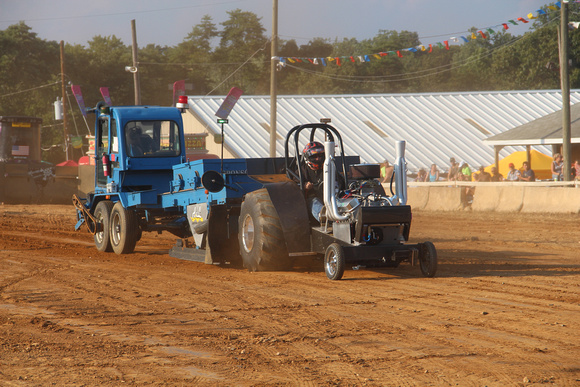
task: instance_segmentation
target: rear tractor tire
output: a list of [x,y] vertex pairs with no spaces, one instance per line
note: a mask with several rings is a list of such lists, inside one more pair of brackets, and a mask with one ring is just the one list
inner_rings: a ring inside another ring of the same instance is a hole
[[131,253],[134,251],[136,243],[139,237],[139,226],[135,212],[131,210],[127,210],[122,206],[121,202],[117,202],[113,207],[110,218],[110,239],[114,252],[118,254],[126,254]]
[[100,231],[96,232],[94,236],[95,245],[98,251],[105,252],[112,252],[113,250],[110,238],[109,228],[110,218],[113,206],[112,202],[108,200],[105,200],[98,203],[94,212],[94,216],[97,222],[100,223]]
[[247,194],[241,206],[239,220],[239,233],[238,237],[240,253],[245,267],[251,271],[265,271],[288,270],[292,268],[294,262],[288,254],[283,232],[277,212],[266,189],[263,188]]

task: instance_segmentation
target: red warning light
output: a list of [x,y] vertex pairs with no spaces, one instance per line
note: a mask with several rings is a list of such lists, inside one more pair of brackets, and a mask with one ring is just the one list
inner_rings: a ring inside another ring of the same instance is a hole
[[188,109],[188,97],[183,95],[178,97],[178,102],[176,103],[176,107],[181,110],[184,111],[182,110]]

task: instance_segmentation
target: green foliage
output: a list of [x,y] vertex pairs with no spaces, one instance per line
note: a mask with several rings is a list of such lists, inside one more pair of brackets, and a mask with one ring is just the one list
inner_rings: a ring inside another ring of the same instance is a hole
[[[289,58],[325,58],[327,66],[313,64],[306,60],[278,67],[278,94],[331,94],[431,92],[548,89],[560,88],[558,49],[559,11],[549,11],[535,20],[531,30],[520,36],[510,34],[515,28],[481,37],[476,28],[471,29],[478,39],[464,44],[451,44],[448,50],[442,45],[434,44],[431,50],[412,52],[406,49],[419,47],[422,43],[416,32],[382,30],[374,37],[360,41],[353,38],[334,41],[317,37],[299,45],[295,40],[279,41],[278,56]],[[270,69],[270,43],[260,18],[252,13],[237,9],[228,13],[228,19],[217,26],[207,14],[178,45],[171,47],[150,44],[139,49],[139,75],[142,104],[168,105],[172,103],[171,85],[180,79],[193,84],[193,94],[226,94],[232,86],[240,87],[246,95],[269,93]],[[43,118],[42,146],[53,150],[45,152],[45,158],[56,162],[64,158],[64,140],[62,123],[53,119],[53,101],[61,95],[59,42],[41,40],[25,23],[21,22],[0,31],[0,115],[29,115]],[[131,106],[134,102],[133,75],[125,71],[125,66],[132,65],[132,49],[115,36],[95,36],[86,46],[66,44],[64,50],[65,85],[68,94],[69,132],[73,135],[87,133],[86,125],[70,90],[70,84],[81,85],[86,107],[93,107],[101,98],[99,87],[108,87],[114,104]],[[580,88],[580,30],[570,30],[570,84],[572,88]],[[569,4],[571,19],[580,13],[580,4]],[[368,54],[368,61],[361,62],[360,57]],[[88,124],[92,131],[92,120],[89,114]]]
[[169,63],[168,66],[164,66],[163,70],[174,73],[174,81],[182,79],[194,85],[195,94],[205,94],[212,90],[212,74],[216,71],[214,63],[212,63],[214,55],[212,45],[213,40],[219,36],[216,26],[209,15],[205,15],[202,19],[201,23],[195,26],[182,43],[178,44],[175,48],[169,49],[167,53]]
[[[60,73],[59,64],[59,48],[57,42],[47,42],[38,38],[36,34],[30,31],[30,27],[21,22],[0,32],[0,96],[5,96],[0,101],[0,115],[36,115],[36,111],[42,108],[42,103],[49,103],[42,98],[46,95],[46,87],[50,80],[50,74],[56,74]],[[29,94],[21,94],[22,90],[30,90]],[[42,99],[33,99],[33,97]]]
[[[216,93],[226,93],[234,84],[248,94],[259,94],[268,92],[264,79],[268,79],[269,65],[266,52],[268,40],[264,35],[264,29],[259,19],[255,14],[237,9],[228,13],[231,18],[220,24],[224,27],[219,34],[220,42],[214,53],[214,57],[217,61],[229,63],[228,65],[220,66],[217,70],[212,80],[219,87]],[[239,67],[248,60],[246,65],[241,68]],[[234,76],[228,79],[230,75]]]

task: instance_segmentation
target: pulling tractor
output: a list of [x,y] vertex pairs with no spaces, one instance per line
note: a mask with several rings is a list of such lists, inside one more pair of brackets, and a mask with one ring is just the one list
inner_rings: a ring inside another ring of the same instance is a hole
[[[203,159],[192,161],[186,160],[183,127],[181,114],[188,106],[170,107],[141,106],[127,107],[110,107],[100,103],[92,110],[97,116],[95,123],[95,187],[85,198],[72,197],[77,211],[77,230],[84,224],[94,235],[95,246],[99,251],[125,254],[133,252],[143,233],[168,231],[179,238],[168,255],[178,258],[214,264],[242,265],[252,271],[287,270],[292,268],[297,256],[323,257],[325,273],[330,280],[340,280],[348,264],[354,267],[397,267],[402,261],[419,262],[423,276],[434,277],[437,266],[437,253],[432,242],[408,244],[411,221],[411,208],[406,203],[406,165],[404,157],[405,142],[397,142],[398,153],[394,176],[396,192],[389,196],[375,179],[379,177],[379,166],[374,164],[360,164],[358,156],[345,156],[342,139],[338,131],[327,123],[299,125],[291,129],[286,137],[284,157],[239,159]],[[324,188],[324,210],[319,224],[309,213],[304,194],[305,187],[304,160],[300,151],[305,132],[311,141],[320,136],[325,137]],[[341,179],[343,189],[337,191],[337,179]],[[335,157],[335,148],[339,148],[339,155]]]

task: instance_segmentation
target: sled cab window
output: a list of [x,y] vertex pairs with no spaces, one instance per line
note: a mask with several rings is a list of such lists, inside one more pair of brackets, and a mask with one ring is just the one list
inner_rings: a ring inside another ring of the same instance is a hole
[[110,137],[111,147],[110,152],[113,153],[118,153],[119,149],[119,143],[117,135],[117,131],[116,122],[114,118],[111,118],[110,133]]
[[98,130],[96,134],[95,145],[95,161],[97,173],[97,186],[104,186],[108,180],[104,174],[102,157],[109,154],[108,148],[109,144],[109,117],[99,118],[98,125]]
[[174,121],[130,121],[125,126],[125,149],[129,157],[164,157],[179,156],[181,153],[179,127]]

